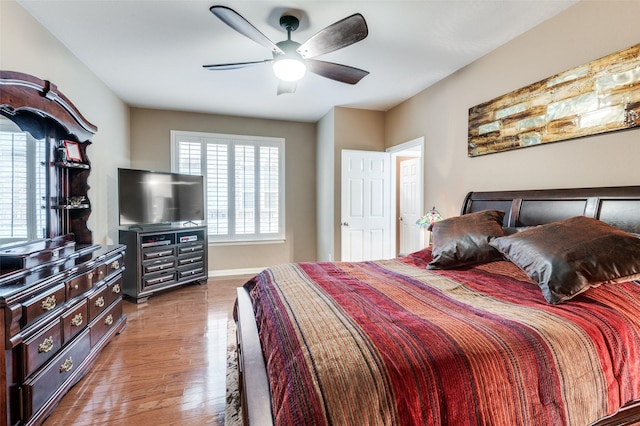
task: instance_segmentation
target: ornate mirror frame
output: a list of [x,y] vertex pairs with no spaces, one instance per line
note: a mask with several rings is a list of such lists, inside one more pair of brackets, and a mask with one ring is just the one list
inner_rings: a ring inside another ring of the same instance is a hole
[[[29,132],[35,139],[46,139],[47,192],[49,196],[46,205],[48,211],[46,233],[48,238],[54,238],[62,235],[73,234],[77,245],[92,244],[92,234],[86,225],[91,211],[91,205],[87,195],[89,187],[87,181],[90,171],[90,163],[86,153],[91,137],[97,132],[97,127],[89,122],[78,110],[70,100],[59,91],[55,84],[24,73],[0,70],[0,114],[14,122],[21,130]],[[69,145],[77,149],[79,161],[70,161],[62,154]]]

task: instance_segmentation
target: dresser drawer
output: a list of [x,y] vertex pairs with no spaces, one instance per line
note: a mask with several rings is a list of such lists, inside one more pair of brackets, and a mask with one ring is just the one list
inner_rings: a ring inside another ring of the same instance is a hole
[[37,374],[25,381],[22,387],[23,391],[24,411],[24,419],[27,420],[42,407],[63,383],[70,378],[77,368],[83,362],[90,352],[90,334],[89,329],[85,329],[76,339],[72,344],[67,347],[49,363]]
[[107,276],[107,271],[108,265],[107,267],[106,263],[95,268],[95,270],[94,270],[97,274],[97,279],[95,282],[102,280]]
[[95,346],[105,335],[120,319],[122,315],[122,301],[120,300],[114,303],[93,322],[90,324],[91,336],[91,347]]
[[105,310],[121,295],[122,289],[122,277],[119,276],[103,286],[95,293],[88,297],[89,321],[92,321]]
[[104,266],[106,270],[105,275],[103,278],[107,278],[113,274],[123,269],[125,267],[123,254],[108,260]]
[[108,296],[107,291],[108,290],[107,286],[101,286],[100,289],[87,298],[89,317],[88,321],[91,322],[99,315],[106,310],[109,305],[107,301]]
[[69,280],[66,285],[67,291],[67,300],[69,300],[92,288],[94,284],[99,280],[99,267],[75,277]]
[[23,349],[23,373],[22,377],[26,377],[50,359],[59,351],[62,346],[62,329],[60,321],[55,320],[35,335],[25,340],[22,345]]
[[76,305],[70,310],[66,312],[62,315],[63,343],[67,343],[79,332],[88,325],[89,319],[86,299]]
[[47,291],[42,293],[36,297],[22,303],[23,313],[22,325],[25,325],[34,321],[45,314],[53,310],[61,305],[65,302],[65,284],[60,284]]
[[105,298],[108,306],[115,301],[119,297],[122,295],[122,276],[118,276],[117,278],[111,281],[107,285],[106,295]]

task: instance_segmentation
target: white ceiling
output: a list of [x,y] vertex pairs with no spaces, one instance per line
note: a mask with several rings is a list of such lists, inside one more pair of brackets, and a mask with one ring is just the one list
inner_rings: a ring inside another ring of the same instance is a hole
[[[271,0],[253,1],[233,0],[17,0],[20,4],[57,38],[125,102],[131,106],[313,122],[317,121],[335,105],[385,111],[396,105],[577,2],[577,0],[355,0],[347,1]],[[264,60],[272,57],[268,50],[231,29],[209,11],[211,5],[225,5],[235,10],[275,43],[286,39],[286,34],[277,24],[281,15],[292,9],[302,13],[300,27],[291,37],[300,44],[325,27],[358,11],[367,20],[369,35],[364,41],[317,58],[366,70],[371,73],[354,86],[341,83],[308,73],[293,94],[276,95],[277,80],[269,65],[222,71],[206,71],[201,65]]]

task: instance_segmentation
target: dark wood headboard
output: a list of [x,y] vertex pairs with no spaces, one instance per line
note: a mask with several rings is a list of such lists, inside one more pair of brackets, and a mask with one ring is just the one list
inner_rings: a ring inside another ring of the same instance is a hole
[[468,192],[462,206],[461,214],[470,213],[490,209],[505,211],[504,226],[509,227],[534,226],[581,215],[598,219],[625,231],[640,234],[640,186],[623,186],[621,187],[606,187],[540,190],[472,192]]

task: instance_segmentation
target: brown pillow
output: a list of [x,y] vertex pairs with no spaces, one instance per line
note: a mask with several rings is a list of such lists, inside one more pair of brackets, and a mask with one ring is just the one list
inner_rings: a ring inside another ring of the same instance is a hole
[[532,228],[531,226],[527,226],[523,227],[503,227],[504,235],[510,235]]
[[504,212],[495,210],[486,210],[446,219],[435,223],[432,228],[433,247],[432,248],[433,260],[428,264],[427,269],[452,269],[502,259],[501,255],[496,249],[489,245],[489,241],[496,237],[504,235],[502,224]]
[[515,234],[494,239],[490,244],[495,247],[511,261],[525,271],[530,278],[538,283],[546,300],[550,303],[557,304],[600,284],[631,281],[640,277],[640,239],[596,219],[579,216],[529,229]]

